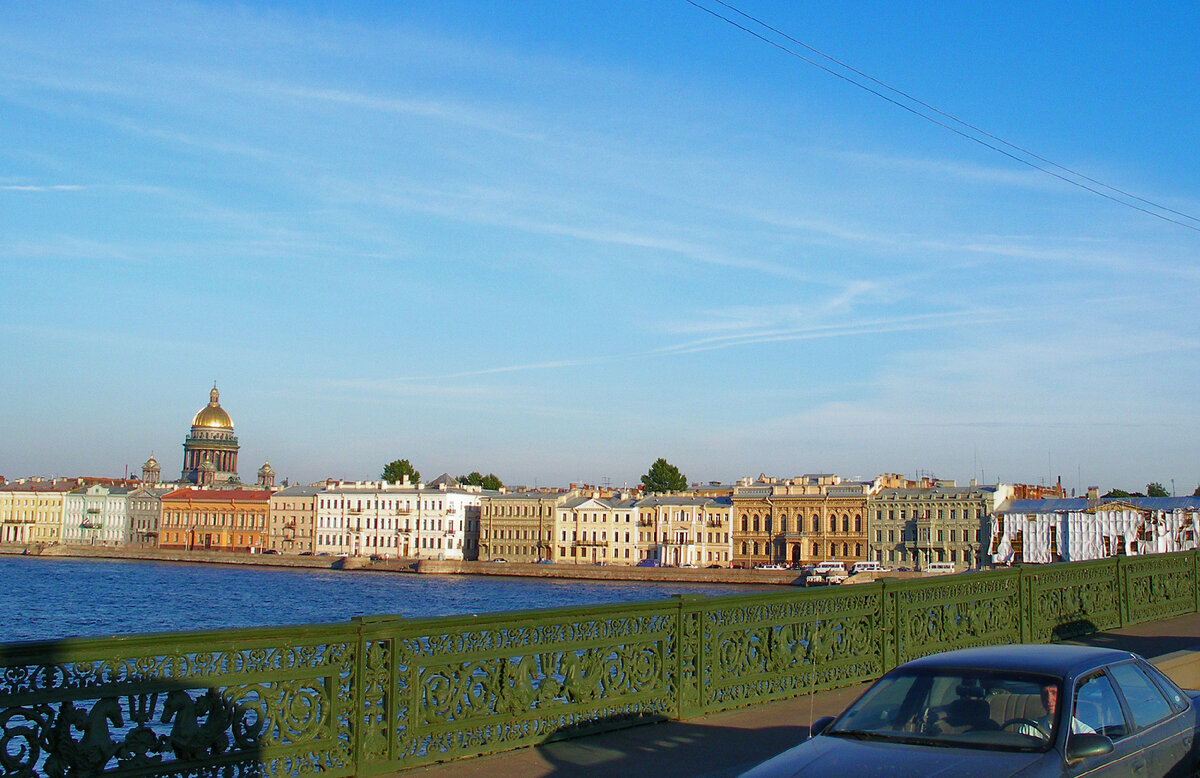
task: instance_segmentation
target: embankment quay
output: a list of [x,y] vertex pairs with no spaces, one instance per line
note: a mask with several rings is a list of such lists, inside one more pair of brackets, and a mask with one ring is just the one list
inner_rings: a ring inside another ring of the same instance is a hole
[[635,581],[785,585],[801,585],[802,581],[799,571],[783,570],[751,570],[720,568],[659,568],[563,564],[504,563],[421,559],[389,559],[373,560],[367,557],[305,556],[286,554],[252,554],[237,552],[73,545],[44,546],[0,545],[0,554],[101,559],[117,559],[312,569],[329,569],[443,575],[471,575],[611,581]]
[[[791,745],[819,706],[839,707],[872,679],[912,658],[957,647],[1085,639],[1126,644],[1154,657],[1193,646],[1200,603],[1196,552],[1183,552],[829,588],[778,587],[775,591],[712,597],[687,595],[656,601],[432,618],[364,617],[332,624],[132,636],[5,645],[0,653],[0,735],[8,745],[6,769],[14,773],[154,773],[374,776],[419,769],[469,774],[639,774],[643,761],[661,776],[672,759],[686,765],[686,773],[730,774]],[[702,741],[718,744],[727,756],[707,762]],[[528,758],[544,759],[540,772],[501,760]],[[605,741],[569,741],[596,734]]]

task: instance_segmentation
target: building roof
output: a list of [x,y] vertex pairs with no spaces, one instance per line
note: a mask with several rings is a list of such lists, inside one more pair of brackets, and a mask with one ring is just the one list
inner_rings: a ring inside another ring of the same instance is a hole
[[302,497],[315,496],[323,491],[322,487],[307,485],[292,485],[276,491],[271,496],[288,497]]
[[268,502],[271,495],[268,491],[257,489],[193,489],[185,488],[172,491],[162,496],[163,501],[225,502],[237,501],[248,502]]

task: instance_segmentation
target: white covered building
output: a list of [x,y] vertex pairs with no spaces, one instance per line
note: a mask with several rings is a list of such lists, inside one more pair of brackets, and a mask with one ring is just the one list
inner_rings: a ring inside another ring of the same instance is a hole
[[314,531],[314,552],[318,554],[459,560],[476,558],[478,554],[480,487],[460,486],[452,479],[444,477],[432,484],[390,483],[382,481],[331,482],[316,494],[316,525]]
[[1093,494],[1086,498],[1010,501],[994,514],[991,521],[990,557],[993,564],[1068,562],[1106,558],[1111,556],[1165,553],[1195,549],[1200,532],[1200,498],[1100,498]]

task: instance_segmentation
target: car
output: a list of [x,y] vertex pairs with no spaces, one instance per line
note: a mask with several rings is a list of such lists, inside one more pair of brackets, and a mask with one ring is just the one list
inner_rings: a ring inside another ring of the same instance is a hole
[[1200,692],[1182,690],[1135,652],[1055,643],[1050,645],[1010,645],[958,650],[910,661],[884,675],[840,715],[813,722],[810,739],[744,773],[744,778],[861,775],[866,764],[880,766],[876,774],[893,777],[938,775],[1023,776],[1191,776],[1200,758]]
[[553,560],[549,559],[539,559],[534,563],[539,565],[554,564]]
[[490,560],[488,560],[492,563],[507,563],[507,559],[501,557],[497,557]]
[[706,569],[721,569],[726,566],[718,563],[714,563],[707,565]]
[[662,567],[661,563],[655,559],[644,559],[636,563],[635,567]]

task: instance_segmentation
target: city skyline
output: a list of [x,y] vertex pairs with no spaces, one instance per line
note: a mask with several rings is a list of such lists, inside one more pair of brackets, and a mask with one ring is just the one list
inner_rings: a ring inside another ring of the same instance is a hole
[[[850,478],[923,471],[942,478],[1141,489],[1153,480],[1189,495],[1200,480],[1196,232],[1086,193],[919,119],[751,37],[686,2],[591,7],[417,2],[381,9],[369,4],[49,4],[0,10],[0,249],[11,299],[0,314],[5,347],[0,473],[7,476],[135,473],[152,451],[173,478],[188,425],[215,379],[241,442],[243,479],[268,457],[282,480],[377,479],[385,462],[406,457],[426,476],[492,471],[508,484],[633,483],[661,456],[698,482],[831,471]],[[1044,157],[1185,214],[1200,214],[1200,161],[1190,122],[1200,109],[1200,56],[1190,39],[1200,17],[1195,6],[1098,4],[1082,20],[1071,7],[899,8],[863,2],[822,9],[759,1],[737,7],[867,73]]]

